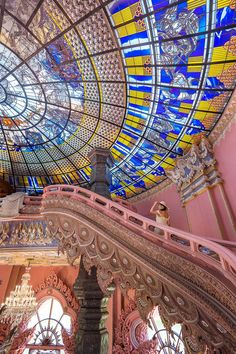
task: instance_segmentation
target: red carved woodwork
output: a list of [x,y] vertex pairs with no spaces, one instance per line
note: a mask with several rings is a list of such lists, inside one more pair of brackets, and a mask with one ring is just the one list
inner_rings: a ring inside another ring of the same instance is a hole
[[21,333],[19,333],[15,338],[14,336],[13,342],[10,349],[9,354],[22,354],[24,351],[27,344],[32,337],[34,333],[34,328],[30,328],[32,329],[28,329]]
[[54,272],[48,276],[44,281],[37,286],[34,290],[37,296],[37,299],[41,292],[42,292],[46,289],[52,288],[60,292],[63,296],[66,301],[67,306],[77,313],[79,309],[79,305],[77,300],[68,286],[67,286]]
[[70,334],[64,329],[62,329],[62,336],[65,349],[64,347],[66,354],[74,354],[76,349],[76,333]]
[[115,340],[113,348],[113,354],[125,354],[129,353],[134,354],[156,354],[157,340],[148,340],[147,325],[140,317],[137,308],[135,301],[130,300],[125,310],[122,310],[118,327],[115,331]]

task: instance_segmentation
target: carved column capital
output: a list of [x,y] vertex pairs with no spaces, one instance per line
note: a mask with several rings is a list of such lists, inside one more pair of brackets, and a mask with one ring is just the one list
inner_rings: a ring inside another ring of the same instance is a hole
[[109,189],[111,183],[110,170],[114,163],[114,160],[111,154],[109,149],[99,148],[94,148],[88,156],[91,162],[92,171],[91,173],[90,182],[91,186],[91,190],[105,197],[110,198],[110,194]]
[[189,151],[182,157],[176,159],[176,164],[174,169],[166,172],[167,176],[176,184],[182,200],[183,204],[190,200],[200,193],[205,189],[213,186],[223,182],[217,169],[217,165],[216,161],[214,157],[213,149],[207,138],[203,137],[199,144],[193,144]]

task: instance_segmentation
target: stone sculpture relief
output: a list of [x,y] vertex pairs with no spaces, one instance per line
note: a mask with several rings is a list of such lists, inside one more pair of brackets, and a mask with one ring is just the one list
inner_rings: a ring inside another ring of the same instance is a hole
[[174,169],[166,172],[167,176],[177,185],[178,192],[180,193],[181,199],[184,204],[195,196],[199,194],[205,189],[209,187],[212,187],[217,184],[222,182],[222,180],[217,169],[216,162],[213,152],[213,148],[209,142],[206,138],[202,138],[202,139],[198,145],[194,144],[186,154],[182,157],[176,159],[176,164]]

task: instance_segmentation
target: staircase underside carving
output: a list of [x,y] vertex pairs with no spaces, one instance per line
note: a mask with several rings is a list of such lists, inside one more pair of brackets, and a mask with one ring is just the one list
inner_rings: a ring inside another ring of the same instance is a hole
[[64,196],[48,195],[43,202],[43,213],[52,237],[58,240],[60,251],[66,254],[71,263],[83,256],[84,267],[88,270],[94,265],[98,268],[98,282],[104,291],[109,292],[109,285],[118,284],[124,292],[131,288],[136,289],[136,299],[141,316],[146,320],[149,313],[155,305],[161,305],[163,316],[169,324],[177,322],[184,323],[188,329],[189,345],[194,342],[190,340],[194,333],[195,346],[198,340],[214,347],[225,347],[230,354],[236,347],[236,312],[235,289],[232,278],[226,279],[219,270],[197,258],[180,251],[178,252],[169,246],[161,242],[158,236],[155,242],[143,238],[141,233],[137,233],[117,221],[110,219],[109,212],[105,214],[78,200]]

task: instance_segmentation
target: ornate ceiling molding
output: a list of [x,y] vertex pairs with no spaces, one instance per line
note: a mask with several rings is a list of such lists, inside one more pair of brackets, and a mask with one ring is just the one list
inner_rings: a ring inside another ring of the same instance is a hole
[[[60,251],[65,252],[71,262],[82,256],[86,269],[90,269],[94,264],[98,269],[98,276],[101,284],[105,281],[104,288],[114,282],[119,285],[124,292],[131,288],[136,289],[136,299],[140,313],[144,319],[155,305],[159,304],[165,308],[169,317],[178,318],[178,321],[189,325],[193,323],[203,331],[207,332],[207,328],[212,325],[217,336],[209,337],[206,333],[204,338],[210,345],[227,346],[230,354],[236,342],[235,320],[236,308],[233,284],[227,280],[223,280],[222,276],[208,264],[198,260],[194,257],[183,257],[182,251],[174,252],[157,239],[155,243],[132,231],[109,217],[80,201],[61,196],[48,195],[43,202],[43,213],[47,221],[52,237],[58,239]],[[205,327],[202,321],[208,324]]]
[[233,124],[235,124],[236,120],[236,89],[235,89],[230,100],[225,108],[223,114],[222,112],[221,118],[216,125],[214,129],[209,136],[209,140],[212,144],[214,146],[218,144],[224,139],[226,135],[230,130]]
[[[1,14],[1,69],[0,96],[1,116],[0,143],[1,178],[20,190],[40,190],[51,183],[86,184],[90,181],[91,169],[89,153],[94,147],[110,148],[116,163],[112,171],[112,196],[126,198],[142,195],[153,187],[160,186],[152,192],[158,191],[166,177],[165,172],[174,166],[176,158],[188,150],[192,142],[197,142],[202,135],[216,134],[224,122],[222,114],[235,86],[236,64],[234,21],[234,10],[230,0],[221,2],[205,0],[189,4],[167,0],[164,4],[154,0],[121,1],[46,0],[34,1],[20,0],[5,1]],[[211,40],[217,33],[217,41]]]

